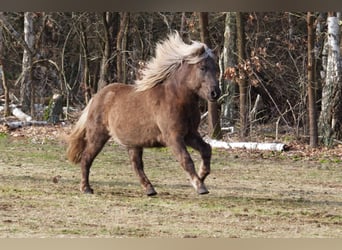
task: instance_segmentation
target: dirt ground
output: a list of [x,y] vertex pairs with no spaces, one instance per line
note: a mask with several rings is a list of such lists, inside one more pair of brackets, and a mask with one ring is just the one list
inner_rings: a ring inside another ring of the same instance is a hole
[[[51,126],[47,127],[32,127],[8,132],[4,131],[0,132],[0,238],[25,237],[106,237],[122,238],[132,237],[163,238],[206,238],[210,237],[249,238],[259,237],[266,238],[340,238],[342,234],[342,162],[340,146],[330,151],[322,148],[312,150],[303,145],[293,143],[289,151],[279,152],[213,149],[212,172],[205,181],[210,193],[202,196],[196,194],[184,172],[167,149],[146,149],[144,155],[146,172],[159,194],[154,197],[146,197],[129,163],[125,149],[112,142],[108,143],[93,165],[90,179],[95,195],[86,195],[79,192],[80,171],[78,166],[74,166],[68,163],[65,156],[66,145],[61,141],[64,133],[68,133],[70,126]],[[198,166],[199,154],[191,150],[192,156]]]

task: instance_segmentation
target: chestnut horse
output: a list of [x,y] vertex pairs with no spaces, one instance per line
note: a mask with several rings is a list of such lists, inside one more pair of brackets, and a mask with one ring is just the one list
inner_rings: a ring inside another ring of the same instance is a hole
[[[68,138],[68,147],[67,151],[68,159],[75,164],[80,162],[82,175],[80,188],[83,193],[94,193],[89,183],[89,172],[93,161],[110,137],[127,148],[131,164],[148,196],[157,194],[153,186],[145,174],[142,156],[144,147],[160,147],[165,146],[169,147],[176,158],[189,176],[191,183],[199,194],[207,194],[208,190],[204,184],[204,180],[210,172],[211,149],[210,145],[203,141],[198,131],[200,120],[199,101],[200,97],[210,101],[215,101],[221,94],[216,76],[217,66],[213,52],[204,44],[195,40],[189,44],[185,44],[177,32],[176,32],[169,35],[165,41],[157,44],[155,57],[150,60],[142,72],[142,79],[137,81],[132,85],[117,83],[109,84],[98,92],[91,100],[85,109]],[[189,146],[200,152],[202,161],[198,174],[195,169],[194,163],[185,146]]]

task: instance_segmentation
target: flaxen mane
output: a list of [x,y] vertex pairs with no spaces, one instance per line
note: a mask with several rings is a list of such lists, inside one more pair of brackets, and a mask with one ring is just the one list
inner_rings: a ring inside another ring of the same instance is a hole
[[[203,43],[197,41],[193,41],[189,44],[184,43],[178,32],[170,34],[166,40],[160,43],[157,43],[156,49],[156,53],[155,57],[150,60],[142,72],[142,79],[135,81],[136,85],[135,86],[137,91],[143,91],[151,88],[162,82],[184,62],[186,62],[189,64],[195,64],[199,62],[209,56],[214,57],[212,51]],[[196,52],[202,49],[204,47],[204,52],[199,56]]]

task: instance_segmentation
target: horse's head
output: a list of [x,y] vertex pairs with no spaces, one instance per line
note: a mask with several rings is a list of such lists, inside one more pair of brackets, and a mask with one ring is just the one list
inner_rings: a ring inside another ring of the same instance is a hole
[[220,97],[221,93],[218,82],[217,75],[218,67],[216,63],[215,57],[209,48],[203,45],[196,51],[194,56],[202,59],[197,62],[198,63],[190,64],[189,65],[191,69],[191,72],[189,72],[187,77],[189,86],[192,89],[201,97],[209,101],[216,101]]
[[156,56],[149,61],[142,73],[142,79],[136,81],[136,91],[142,91],[153,88],[155,86],[162,83],[172,75],[176,77],[183,86],[187,88],[193,93],[209,101],[214,101],[218,99],[221,93],[216,75],[217,73],[217,66],[215,57],[211,50],[203,43],[196,41],[192,41],[191,44],[185,44],[178,32],[170,34],[166,40],[156,45]]

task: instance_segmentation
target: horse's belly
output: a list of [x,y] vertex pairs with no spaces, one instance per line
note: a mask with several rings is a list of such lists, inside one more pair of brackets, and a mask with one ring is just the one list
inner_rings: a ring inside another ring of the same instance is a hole
[[110,94],[111,106],[108,115],[107,122],[107,127],[112,137],[116,142],[125,146],[129,146],[134,147],[138,146],[143,147],[148,147],[163,146],[164,144],[159,128],[156,122],[155,112],[154,108],[158,105],[148,99],[144,93],[135,93],[130,85],[114,85]]
[[116,130],[111,133],[112,138],[118,143],[125,146],[130,147],[160,147],[165,145],[162,139],[161,133],[157,127],[133,127],[129,128],[128,124],[124,124],[118,126]]

